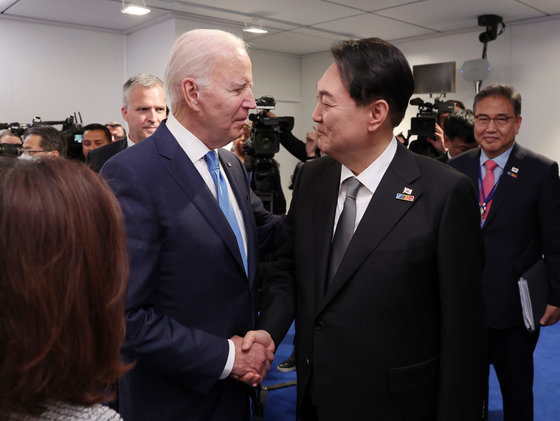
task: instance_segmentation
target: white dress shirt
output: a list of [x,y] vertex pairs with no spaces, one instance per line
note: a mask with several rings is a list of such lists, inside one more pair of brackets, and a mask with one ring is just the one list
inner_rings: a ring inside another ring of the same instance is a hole
[[[354,230],[355,231],[359,224],[380,182],[396,153],[398,141],[393,137],[383,153],[362,172],[356,178],[361,182],[362,186],[358,191],[356,199],[356,216]],[[354,176],[353,172],[342,164],[338,198],[335,216],[335,221],[333,229],[333,236],[334,236],[340,215],[343,209],[346,196],[346,185],[341,184],[347,179]]]

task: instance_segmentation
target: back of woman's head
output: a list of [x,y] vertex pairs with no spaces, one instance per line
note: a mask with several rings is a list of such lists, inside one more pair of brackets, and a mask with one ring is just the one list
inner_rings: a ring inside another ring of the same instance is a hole
[[128,261],[122,213],[116,199],[106,184],[81,163],[66,160],[45,158],[41,160],[0,159],[0,417],[14,411],[33,414],[41,412],[44,403],[53,400],[78,404],[97,403],[110,394],[110,385],[126,370],[119,358],[120,345],[124,337],[124,306],[123,297],[128,271]]

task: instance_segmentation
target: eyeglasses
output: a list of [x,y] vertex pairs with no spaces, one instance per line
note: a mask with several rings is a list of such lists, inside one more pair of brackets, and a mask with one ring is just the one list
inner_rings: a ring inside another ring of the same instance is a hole
[[492,118],[486,115],[476,115],[474,117],[477,124],[482,127],[485,127],[489,125],[490,121],[494,121],[495,126],[498,127],[503,127],[507,124],[510,119],[518,117],[516,116],[507,116],[503,115],[497,116]]
[[21,149],[19,150],[18,151],[18,156],[25,155],[29,156],[34,154],[39,153],[49,152],[50,151],[40,150],[35,150]]

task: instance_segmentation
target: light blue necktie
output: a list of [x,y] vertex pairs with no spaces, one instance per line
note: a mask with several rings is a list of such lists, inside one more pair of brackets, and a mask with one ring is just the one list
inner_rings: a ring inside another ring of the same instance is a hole
[[213,151],[209,151],[204,158],[217,190],[218,203],[222,211],[229,223],[236,237],[238,245],[243,262],[246,273],[248,273],[247,266],[247,259],[243,239],[239,225],[228,194],[227,184],[220,169],[217,154]]

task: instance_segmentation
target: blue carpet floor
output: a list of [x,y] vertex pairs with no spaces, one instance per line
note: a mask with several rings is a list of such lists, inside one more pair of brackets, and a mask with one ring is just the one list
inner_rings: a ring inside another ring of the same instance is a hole
[[[541,329],[540,337],[534,354],[535,366],[534,395],[534,404],[535,412],[534,421],[560,421],[560,323],[551,327]],[[263,421],[295,421],[296,386],[287,388],[269,391],[265,404]],[[278,348],[272,368],[263,384],[268,385],[281,383],[296,379],[296,372],[282,373],[276,370],[277,365],[288,358],[291,353],[294,334],[293,325],[283,341]],[[491,369],[490,377],[489,410],[489,421],[502,421],[503,417],[501,396],[495,372]]]

